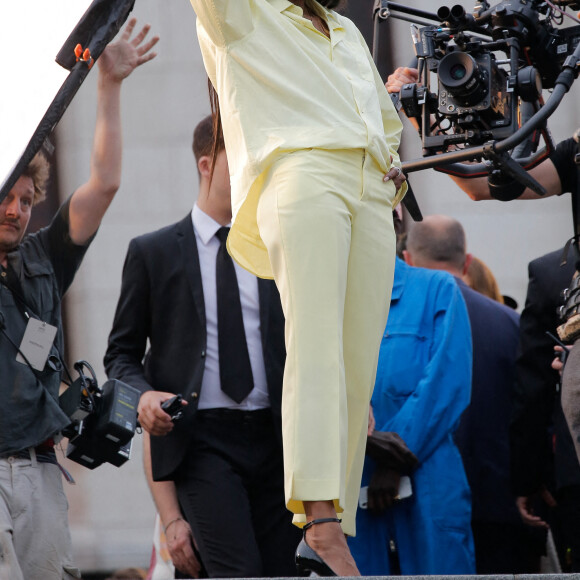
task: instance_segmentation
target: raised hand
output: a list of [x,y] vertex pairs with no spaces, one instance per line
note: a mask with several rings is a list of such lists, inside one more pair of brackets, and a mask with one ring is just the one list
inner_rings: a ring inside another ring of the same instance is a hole
[[108,80],[115,82],[120,82],[131,74],[135,68],[153,59],[158,53],[150,51],[158,43],[159,37],[155,36],[144,43],[151,26],[146,24],[136,36],[132,39],[130,39],[137,21],[136,18],[132,18],[128,23],[123,32],[120,39],[108,45],[99,58],[98,62],[101,75]]

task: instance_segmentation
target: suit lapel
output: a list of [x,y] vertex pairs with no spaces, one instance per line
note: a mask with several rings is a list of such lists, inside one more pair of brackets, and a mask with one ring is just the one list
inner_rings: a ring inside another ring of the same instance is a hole
[[198,251],[190,213],[178,224],[177,233],[178,244],[181,253],[180,257],[183,263],[187,279],[191,288],[194,302],[202,327],[206,328],[206,323],[205,308]]

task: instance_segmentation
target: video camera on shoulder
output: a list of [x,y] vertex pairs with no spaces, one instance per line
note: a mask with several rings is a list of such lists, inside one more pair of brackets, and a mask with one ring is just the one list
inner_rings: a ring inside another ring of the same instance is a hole
[[70,438],[66,455],[70,459],[92,470],[105,462],[119,467],[130,458],[132,441],[137,425],[137,409],[140,393],[137,389],[117,380],[108,380],[100,389],[92,367],[85,361],[79,361],[73,365],[79,376],[59,398],[60,406],[71,420],[70,426],[63,430],[63,436]]

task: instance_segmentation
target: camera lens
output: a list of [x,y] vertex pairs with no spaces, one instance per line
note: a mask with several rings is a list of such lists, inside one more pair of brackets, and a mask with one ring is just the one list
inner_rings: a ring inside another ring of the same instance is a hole
[[487,93],[487,85],[485,72],[479,67],[476,61],[471,55],[464,52],[450,52],[439,63],[438,73],[439,81],[456,100],[461,106],[471,106],[478,103]]
[[456,64],[451,67],[451,68],[449,72],[452,79],[456,80],[460,80],[464,78],[467,73],[467,71],[465,67],[461,64]]

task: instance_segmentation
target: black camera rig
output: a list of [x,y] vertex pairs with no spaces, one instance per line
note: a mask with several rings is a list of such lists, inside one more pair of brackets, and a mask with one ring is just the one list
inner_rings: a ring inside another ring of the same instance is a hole
[[[121,467],[130,457],[132,440],[137,424],[137,407],[140,395],[138,390],[118,380],[108,380],[100,389],[92,367],[85,361],[77,361],[74,366],[79,376],[59,398],[60,406],[71,420],[70,426],[63,430],[63,435],[69,438],[67,453],[68,458],[90,469],[95,468],[106,462]],[[89,371],[89,375],[85,374],[85,369]]]
[[[487,0],[477,0],[473,14],[467,13],[461,5],[439,8],[435,14],[384,0],[377,0],[374,11],[376,39],[378,24],[390,17],[410,21],[412,38],[417,58],[420,82],[402,86],[397,105],[407,116],[417,120],[422,140],[424,158],[403,163],[403,170],[408,173],[428,168],[464,177],[491,176],[497,180],[515,180],[541,194],[546,192],[526,171],[544,160],[553,146],[546,123],[572,85],[580,70],[580,25],[563,27],[565,16],[580,21],[565,11],[580,9],[580,0],[501,0],[492,7]],[[550,98],[543,103],[542,89],[553,89]],[[546,146],[538,151],[541,135]],[[467,164],[462,161],[481,162]]]

